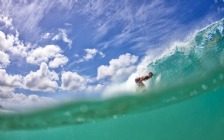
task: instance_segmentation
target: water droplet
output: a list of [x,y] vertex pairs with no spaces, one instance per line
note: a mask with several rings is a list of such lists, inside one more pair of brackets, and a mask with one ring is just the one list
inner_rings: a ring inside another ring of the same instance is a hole
[[219,74],[219,79],[222,80],[223,80],[224,76],[223,74]]
[[71,113],[67,111],[67,112],[64,113],[65,116],[71,116]]
[[207,86],[203,84],[202,87],[203,90],[207,90],[209,88]]
[[83,112],[87,112],[88,110],[88,106],[84,105],[83,104],[80,108],[80,111]]
[[176,97],[173,97],[169,100],[174,101],[176,100]]
[[117,114],[113,115],[113,119],[115,119],[115,120],[119,117],[116,115]]
[[195,90],[191,92],[190,91],[190,96],[192,96],[197,95],[197,91]]
[[80,117],[76,118],[76,121],[82,123],[80,122],[85,122],[85,119]]
[[172,97],[170,98],[165,100],[165,102],[168,102],[166,103],[172,102],[176,100],[176,97]]

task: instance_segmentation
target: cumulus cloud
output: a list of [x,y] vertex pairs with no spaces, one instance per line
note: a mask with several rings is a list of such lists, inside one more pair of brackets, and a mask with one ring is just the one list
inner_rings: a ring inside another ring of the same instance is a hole
[[[18,109],[31,108],[35,106],[38,107],[50,104],[53,104],[57,102],[51,98],[45,97],[41,97],[37,95],[32,94],[28,95],[26,95],[22,93],[17,93],[15,92],[15,88],[23,88],[24,84],[23,82],[25,79],[25,84],[29,85],[31,84],[27,82],[36,82],[38,83],[34,83],[36,87],[37,88],[33,87],[29,88],[30,90],[34,90],[38,88],[41,90],[47,90],[47,91],[52,88],[52,83],[49,82],[49,79],[47,82],[46,76],[47,70],[45,69],[45,74],[42,73],[43,78],[40,80],[42,78],[37,78],[38,76],[42,77],[38,74],[38,70],[36,73],[30,74],[23,79],[24,78],[20,75],[14,75],[8,74],[6,70],[4,69],[0,69],[0,103],[4,112],[5,109]],[[54,73],[48,72],[48,77],[54,77],[56,78],[51,78],[53,79],[57,79],[55,76]],[[48,87],[48,89],[46,88],[40,88],[43,87]],[[42,68],[42,72],[43,70],[44,68]],[[44,67],[44,63],[43,66],[41,67]]]
[[88,48],[83,50],[86,52],[86,55],[78,61],[78,63],[88,61],[95,58],[95,57],[98,53],[101,57],[105,57],[105,54],[103,52],[96,50],[98,49],[93,48],[93,49]]
[[24,99],[19,97],[22,94],[15,94],[14,92],[16,87],[17,88],[18,88],[22,86],[22,76],[20,75],[11,75],[7,73],[5,69],[0,69],[0,78],[1,76],[0,81],[0,103],[2,107],[3,108],[7,108],[9,104],[14,104],[15,100],[19,100],[19,98],[21,103]]
[[68,61],[68,58],[61,54],[62,52],[61,48],[59,46],[53,45],[48,45],[44,47],[40,47],[30,51],[28,54],[28,57],[26,59],[27,62],[32,64],[36,64],[38,65],[42,63],[43,62],[48,63],[50,59],[54,59],[51,61],[50,62],[50,67],[53,68],[57,68],[57,67],[65,65]]
[[10,64],[9,55],[5,53],[0,50],[0,68],[4,68],[8,66]]
[[16,35],[8,34],[7,36],[4,32],[0,31],[0,49],[5,52],[7,52],[13,55],[17,55],[22,57],[26,57],[27,55],[27,51],[29,47],[24,45],[19,39],[18,36],[19,38],[19,34],[20,33],[16,32]]
[[27,111],[28,108],[32,109],[33,112],[33,107],[40,107],[48,105],[53,105],[57,102],[53,99],[48,97],[43,97],[36,95],[32,94],[30,95],[26,95],[22,93],[6,92],[4,90],[4,92],[0,90],[0,101],[2,108],[2,109],[7,110],[16,110],[14,111],[22,110]]
[[24,77],[24,84],[25,88],[30,89],[28,90],[39,91],[50,92],[54,92],[58,87],[57,81],[59,80],[57,73],[53,71],[50,71],[46,63],[41,63],[40,68],[40,69],[35,72],[31,71],[29,74]]
[[85,86],[86,82],[85,78],[74,72],[73,72],[67,71],[69,72],[63,72],[62,75],[61,79],[62,81],[61,89],[66,90],[72,90],[81,89]]
[[134,71],[136,67],[135,64],[138,60],[138,57],[134,55],[128,53],[126,54],[120,55],[119,58],[115,59],[113,59],[110,61],[108,66],[104,65],[102,65],[99,67],[98,68],[97,75],[97,79],[99,80],[107,78],[109,78],[114,81],[117,80],[115,81],[124,80],[122,79],[127,78],[128,75]]
[[59,66],[63,66],[64,65],[68,62],[68,58],[62,55],[58,54],[53,60],[49,62],[49,67],[52,68],[58,68]]
[[72,46],[72,40],[68,38],[68,36],[65,29],[59,29],[59,33],[52,38],[52,40],[61,40],[68,44],[69,48],[73,47]]
[[67,71],[68,72],[63,72],[61,78],[62,83],[60,88],[63,90],[72,91],[76,90],[77,91],[81,91],[83,93],[98,93],[102,91],[104,89],[105,85],[98,83],[96,83],[96,79],[94,78],[89,77],[80,75],[79,74],[75,72]]
[[4,32],[0,31],[0,49],[3,51],[9,51],[9,49],[13,46],[13,42],[15,41],[11,40],[13,39],[8,36],[9,37],[7,37]]
[[102,91],[104,89],[105,85],[101,84],[97,83],[99,84],[93,85],[88,85],[85,90],[91,93],[98,92]]
[[41,64],[43,62],[48,62],[50,58],[54,57],[56,55],[61,53],[61,50],[59,46],[53,45],[48,45],[42,48],[43,47],[40,47],[30,51],[26,60],[27,60],[28,63],[35,64]]
[[95,49],[85,49],[86,53],[87,53],[85,57],[84,55],[84,59],[88,61],[88,60],[93,59],[95,55],[96,55],[98,51]]
[[8,88],[6,87],[11,88],[20,87],[22,82],[22,76],[20,75],[11,75],[7,73],[5,69],[0,69],[0,78],[1,76],[0,81],[0,87],[3,88]]

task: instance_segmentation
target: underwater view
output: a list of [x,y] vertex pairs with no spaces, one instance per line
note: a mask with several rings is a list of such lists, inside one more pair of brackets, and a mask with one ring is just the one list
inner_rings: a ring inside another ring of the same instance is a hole
[[[194,140],[198,139],[209,140],[224,140],[224,134],[224,17],[224,2],[217,0],[195,2],[191,0],[187,2],[173,1],[143,1],[121,2],[100,0],[95,2],[87,1],[61,1],[51,2],[46,0],[38,3],[34,1],[19,1],[15,2],[10,1],[0,1],[0,87],[0,140],[37,140],[41,139],[68,140],[72,139],[79,140],[99,139],[114,140]],[[25,11],[16,13],[8,11],[12,5],[16,9],[23,7]],[[190,7],[191,11],[184,11]],[[25,21],[32,18],[34,21]],[[180,8],[183,3],[187,5]],[[34,6],[39,10],[33,10]]]

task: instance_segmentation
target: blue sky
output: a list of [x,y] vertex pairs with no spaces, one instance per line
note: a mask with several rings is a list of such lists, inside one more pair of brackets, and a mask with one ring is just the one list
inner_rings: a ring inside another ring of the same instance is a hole
[[94,1],[88,0],[59,0],[55,1],[47,0],[36,1],[30,0],[0,0],[0,74],[2,78],[0,81],[0,100],[4,106],[12,106],[18,104],[41,104],[44,102],[52,102],[56,99],[73,95],[76,96],[89,96],[98,97],[106,87],[114,83],[121,83],[127,80],[132,73],[136,72],[136,67],[141,63],[142,59],[150,53],[159,48],[162,50],[168,47],[175,41],[183,41],[188,36],[194,32],[222,18],[224,14],[224,0],[190,0],[186,1],[176,0],[134,0],[130,1],[126,0],[122,1],[112,0],[108,1],[104,0],[98,0]]

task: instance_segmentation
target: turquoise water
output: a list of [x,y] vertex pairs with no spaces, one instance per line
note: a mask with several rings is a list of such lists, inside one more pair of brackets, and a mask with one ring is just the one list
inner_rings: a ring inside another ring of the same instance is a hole
[[32,140],[44,139],[65,140],[74,139],[79,140],[86,139],[101,139],[114,140],[112,139],[121,140],[127,139],[130,140],[139,140],[137,139],[146,140],[166,140],[170,139],[175,140],[193,140],[197,139],[210,140],[223,140],[224,136],[223,129],[224,131],[224,91],[222,91],[201,96],[173,105],[154,110],[115,118],[112,117],[102,121],[97,121],[92,123],[88,123],[80,125],[73,125],[67,126],[67,125],[54,128],[46,128],[38,130],[30,130],[8,131],[0,132],[0,136],[1,140],[27,140],[34,139]]
[[224,48],[224,20],[221,20],[201,30],[184,42],[175,44],[160,57],[148,63],[148,69],[153,71],[156,75],[152,78],[148,84],[151,88],[135,95],[123,96],[106,100],[90,101],[70,102],[50,109],[40,110],[32,112],[22,113],[1,113],[0,118],[0,140],[16,139],[20,140],[33,139],[87,139],[153,139],[163,140],[164,139],[180,140],[198,139],[209,140],[224,140]]

